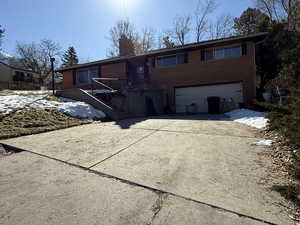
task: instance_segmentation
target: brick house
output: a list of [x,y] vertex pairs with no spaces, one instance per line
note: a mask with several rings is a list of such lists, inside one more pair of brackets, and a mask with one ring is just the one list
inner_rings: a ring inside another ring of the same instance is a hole
[[[121,92],[124,90],[139,90],[142,95],[145,90],[163,90],[163,101],[160,105],[174,112],[185,112],[188,105],[192,105],[196,106],[196,112],[207,112],[207,102],[206,100],[208,96],[218,96],[225,102],[233,102],[237,107],[240,105],[251,105],[256,97],[256,90],[257,82],[256,75],[255,46],[257,42],[261,42],[266,37],[266,33],[258,33],[260,34],[206,41],[177,47],[168,49],[162,49],[151,51],[141,55],[134,55],[133,46],[125,37],[120,40],[120,57],[111,58],[61,69],[59,71],[63,73],[62,89],[65,90],[78,88],[88,90],[102,87],[94,83],[92,78],[100,78],[101,82]],[[152,99],[154,106],[156,101]]]

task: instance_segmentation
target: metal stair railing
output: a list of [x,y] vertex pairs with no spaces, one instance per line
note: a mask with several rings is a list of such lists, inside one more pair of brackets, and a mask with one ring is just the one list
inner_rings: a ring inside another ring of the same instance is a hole
[[118,81],[121,79],[117,78],[92,78],[92,85],[91,83],[92,91],[92,95],[94,92],[94,87],[93,82],[95,82],[95,83],[100,85],[108,89],[108,93],[115,93],[118,91],[116,90],[100,81],[104,80],[109,81]]

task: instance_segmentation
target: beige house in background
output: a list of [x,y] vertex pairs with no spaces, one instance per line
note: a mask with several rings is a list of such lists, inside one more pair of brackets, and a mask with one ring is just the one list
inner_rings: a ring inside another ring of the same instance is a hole
[[21,68],[17,68],[6,64],[2,62],[0,62],[0,88],[7,89],[35,89],[39,88],[39,81],[40,75],[30,70],[23,69]]

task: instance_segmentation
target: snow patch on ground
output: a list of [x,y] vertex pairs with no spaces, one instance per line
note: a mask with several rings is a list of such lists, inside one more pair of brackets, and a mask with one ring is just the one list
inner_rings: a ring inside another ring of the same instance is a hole
[[42,99],[46,97],[47,96],[25,96],[13,95],[10,95],[6,96],[0,96],[0,113],[4,114],[8,114],[19,109],[21,109],[30,104],[34,102]]
[[19,95],[43,95],[48,94],[52,92],[51,90],[38,90],[34,91],[15,91],[12,93]]
[[268,123],[268,119],[266,118],[265,117],[265,113],[246,109],[237,109],[227,113],[224,113],[231,118],[228,118],[233,121],[234,121],[248,125],[259,129],[264,128],[266,127]]
[[28,96],[12,95],[7,96],[0,96],[0,113],[4,114],[8,114],[14,111],[19,110],[27,106],[29,107],[36,108],[44,109],[49,108],[55,108],[61,112],[73,117],[91,119],[98,119],[105,118],[105,114],[101,111],[96,109],[90,105],[83,102],[76,101],[68,99],[62,98],[62,102],[55,101],[51,101],[47,100],[45,95],[35,96]]
[[271,146],[273,142],[272,140],[261,140],[255,143],[254,144],[258,146]]

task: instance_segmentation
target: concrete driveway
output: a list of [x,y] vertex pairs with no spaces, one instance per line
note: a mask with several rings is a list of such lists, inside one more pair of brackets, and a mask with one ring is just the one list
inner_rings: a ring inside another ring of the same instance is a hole
[[252,144],[258,140],[255,136],[256,130],[235,122],[227,121],[223,117],[204,116],[184,116],[126,120],[116,123],[98,123],[46,133],[6,140],[1,142],[27,151],[0,159],[0,224],[158,224],[182,225],[187,224],[229,224],[293,224],[283,210],[275,203],[282,200],[279,195],[260,183],[264,173],[264,160],[257,154],[265,149]]

